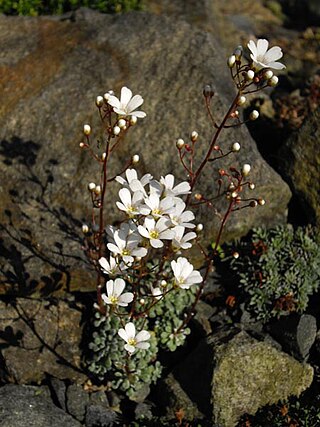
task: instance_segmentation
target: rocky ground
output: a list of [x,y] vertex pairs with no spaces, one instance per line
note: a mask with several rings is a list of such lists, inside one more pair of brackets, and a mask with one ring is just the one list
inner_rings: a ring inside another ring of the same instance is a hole
[[[88,341],[88,321],[92,316],[95,297],[95,275],[83,254],[81,226],[90,214],[86,183],[95,180],[98,171],[79,148],[83,123],[95,120],[94,100],[98,94],[127,85],[143,95],[149,118],[133,130],[128,141],[114,158],[112,166],[116,171],[135,152],[141,155],[140,173],[150,172],[156,177],[163,173],[174,173],[180,179],[185,179],[176,155],[175,140],[197,130],[204,145],[211,135],[202,97],[203,84],[210,83],[215,91],[214,110],[218,117],[226,110],[234,92],[225,60],[237,45],[253,37],[266,38],[284,48],[287,71],[281,74],[279,88],[250,99],[250,107],[259,108],[261,119],[248,128],[228,129],[219,141],[223,146],[241,140],[240,163],[251,163],[257,191],[267,202],[263,209],[242,210],[227,226],[224,240],[239,238],[256,226],[272,227],[289,221],[296,225],[319,224],[320,150],[316,147],[319,136],[319,57],[320,11],[315,1],[305,1],[302,21],[299,2],[289,1],[183,1],[149,0],[144,11],[118,15],[104,15],[85,8],[67,15],[35,18],[0,16],[0,38],[4,41],[0,56],[0,166],[1,170],[0,257],[0,427],[45,426],[182,425],[234,427],[256,426],[250,417],[263,407],[302,393],[307,389],[316,400],[319,345],[317,295],[304,315],[293,314],[268,325],[252,321],[246,308],[231,304],[218,273],[213,273],[205,288],[206,299],[200,302],[186,347],[174,354],[164,357],[166,367],[163,377],[146,397],[130,401],[96,381],[83,363]],[[205,244],[214,240],[218,219],[203,209],[198,220],[206,224]],[[211,176],[208,172],[201,184],[203,191],[212,187]],[[114,221],[115,209],[110,206],[108,216]],[[286,426],[293,426],[285,413]]]

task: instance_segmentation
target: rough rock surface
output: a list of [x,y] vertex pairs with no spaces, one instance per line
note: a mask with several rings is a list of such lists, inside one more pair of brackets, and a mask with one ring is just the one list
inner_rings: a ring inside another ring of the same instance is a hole
[[53,404],[51,400],[48,388],[44,386],[40,387],[26,386],[20,386],[11,384],[0,387],[0,427],[17,427],[21,426],[36,427],[50,427],[54,426],[73,427],[81,427],[80,423],[62,410]]
[[320,128],[319,124],[320,118],[320,108],[318,108],[306,121],[302,127],[288,139],[280,152],[280,156],[283,160],[283,172],[287,179],[293,191],[299,200],[302,208],[309,222],[320,225],[320,207],[319,203],[320,185],[320,153],[318,148],[320,136]]
[[[182,20],[176,26],[176,19],[138,12],[117,16],[104,15],[82,8],[75,15],[73,20],[60,18],[0,17],[0,37],[5,41],[0,58],[1,93],[0,114],[0,161],[2,176],[0,193],[3,209],[0,214],[1,234],[1,291],[29,294],[36,291],[43,296],[63,290],[86,290],[94,288],[94,276],[88,269],[81,251],[81,223],[90,217],[90,201],[86,189],[87,183],[98,179],[99,173],[97,165],[78,145],[82,138],[82,123],[89,122],[93,127],[93,136],[98,137],[98,116],[94,103],[96,96],[111,88],[118,92],[122,85],[127,85],[136,93],[141,93],[145,99],[144,110],[149,114],[131,132],[110,163],[111,173],[116,175],[132,155],[138,152],[141,158],[139,172],[150,172],[157,178],[172,171],[181,180],[186,178],[178,159],[175,144],[176,137],[186,138],[195,129],[199,132],[198,155],[204,152],[212,133],[201,95],[203,85],[212,82],[216,94],[212,103],[216,118],[220,120],[230,104],[234,91],[225,62],[225,56],[212,35],[192,27]],[[220,141],[221,148],[227,150],[232,142],[240,141],[242,148],[239,154],[230,156],[223,166],[253,164],[251,178],[256,184],[256,195],[264,197],[268,203],[262,208],[239,211],[230,222],[224,235],[228,238],[243,235],[254,225],[274,225],[285,220],[286,208],[290,195],[288,188],[261,157],[246,128],[226,129]],[[206,235],[209,241],[215,238],[220,219],[204,208],[199,213],[198,219],[206,224]],[[198,189],[204,194],[213,192],[221,163],[216,163],[204,175]],[[110,190],[110,199],[107,223],[115,219],[115,201],[120,186],[114,185]],[[222,200],[215,208],[223,212],[226,201]]]
[[0,302],[0,349],[6,370],[11,381],[21,384],[38,383],[45,379],[47,374],[60,379],[68,379],[74,382],[82,383],[87,378],[80,368],[81,355],[80,344],[82,336],[82,327],[80,323],[82,314],[80,304],[72,308],[62,300],[54,304],[44,301],[18,298],[14,305]]
[[[245,332],[229,328],[221,329],[201,342],[191,354],[174,369],[173,374],[183,389],[197,406],[201,412],[208,416],[213,415],[213,419],[218,427],[234,427],[241,416],[246,413],[253,414],[261,407],[277,402],[281,399],[285,399],[292,395],[298,395],[311,385],[313,377],[313,368],[307,364],[302,364],[290,356],[274,347],[270,342],[254,339]],[[211,400],[214,407],[209,406]]]

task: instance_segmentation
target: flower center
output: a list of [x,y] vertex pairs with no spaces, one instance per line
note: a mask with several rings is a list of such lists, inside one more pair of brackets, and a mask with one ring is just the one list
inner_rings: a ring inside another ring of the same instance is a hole
[[159,209],[154,209],[152,212],[153,215],[161,215],[162,213],[163,212]]
[[118,297],[114,296],[111,296],[110,299],[111,304],[117,304],[118,300]]
[[127,211],[130,213],[136,212],[136,208],[133,206],[131,205],[127,207]]
[[132,346],[136,346],[137,343],[135,339],[133,338],[129,338],[128,340],[128,344]]
[[127,249],[123,249],[121,253],[123,257],[124,256],[129,256],[130,255],[130,251]]
[[149,233],[151,239],[158,239],[159,235],[159,233],[155,228],[153,231],[152,229]]

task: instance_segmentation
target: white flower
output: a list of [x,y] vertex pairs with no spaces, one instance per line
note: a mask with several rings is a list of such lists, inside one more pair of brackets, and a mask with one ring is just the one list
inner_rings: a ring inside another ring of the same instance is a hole
[[176,250],[183,249],[188,249],[192,247],[192,245],[189,241],[197,237],[196,233],[192,232],[190,232],[184,235],[183,236],[185,229],[183,226],[177,226],[172,230],[175,232],[175,236],[173,240],[172,241],[172,245]]
[[192,265],[187,259],[183,257],[179,257],[176,261],[172,260],[171,265],[175,278],[175,284],[180,287],[184,289],[189,289],[192,285],[197,283],[201,283],[203,279],[199,272],[199,271],[194,270]]
[[125,282],[122,278],[118,278],[114,280],[116,281],[111,280],[107,281],[106,286],[107,291],[107,295],[102,293],[102,300],[107,304],[116,305],[125,307],[129,305],[127,304],[133,301],[134,294],[130,292],[122,293],[125,287]]
[[247,46],[251,52],[250,56],[253,62],[254,67],[259,70],[265,68],[271,68],[279,70],[285,68],[285,65],[281,63],[276,61],[282,57],[283,55],[281,48],[277,46],[275,46],[268,50],[269,42],[265,39],[259,39],[256,45],[254,41],[250,40]]
[[174,211],[169,215],[171,220],[172,224],[176,226],[180,225],[185,228],[193,228],[196,226],[188,221],[193,221],[195,218],[194,214],[190,211],[187,211],[183,212],[186,206],[186,204],[180,199],[176,199],[176,205]]
[[144,215],[148,215],[151,210],[141,203],[143,196],[142,192],[138,191],[134,192],[132,196],[128,188],[124,188],[119,191],[119,196],[122,203],[116,202],[117,207],[121,210],[126,212],[130,217],[141,214]]
[[163,247],[163,243],[161,239],[171,240],[170,239],[174,238],[174,232],[168,229],[168,219],[164,218],[165,217],[160,218],[157,222],[152,218],[147,217],[144,222],[144,226],[139,225],[138,228],[139,233],[144,237],[150,240],[151,246],[155,248],[159,248]]
[[139,181],[137,173],[135,169],[127,169],[125,173],[126,177],[126,179],[125,179],[120,176],[118,176],[114,179],[126,188],[130,189],[133,192],[139,191],[143,193],[144,196],[146,196],[145,185],[149,184],[153,177],[149,174],[145,174]]
[[115,243],[108,243],[107,247],[112,253],[120,255],[125,263],[131,263],[134,261],[134,257],[144,257],[147,253],[147,249],[142,247],[137,246],[141,242],[141,238],[139,234],[131,229],[129,224],[124,223],[119,230],[115,230],[110,227],[109,229],[109,233],[113,233],[112,237]]
[[148,208],[150,208],[149,212],[156,218],[158,218],[164,215],[165,214],[169,214],[173,212],[174,210],[174,199],[171,197],[166,197],[160,201],[160,197],[158,193],[152,192],[149,197],[145,197],[144,201]]
[[174,176],[171,174],[169,174],[164,177],[161,177],[160,182],[162,184],[164,188],[163,192],[164,196],[169,196],[176,197],[180,195],[184,195],[190,193],[190,187],[189,183],[185,181],[180,183],[174,187]]
[[99,263],[103,271],[103,273],[107,274],[111,276],[114,276],[122,273],[122,269],[123,270],[127,269],[127,267],[123,262],[119,265],[116,260],[112,255],[110,255],[109,262],[107,260],[104,256],[99,259]]
[[115,96],[111,95],[108,98],[108,104],[112,106],[115,113],[124,116],[128,116],[133,115],[139,118],[144,118],[146,115],[146,113],[142,111],[133,111],[137,108],[143,104],[144,100],[140,95],[136,95],[132,97],[132,91],[126,87],[122,87],[121,91],[120,100]]
[[148,349],[150,345],[148,342],[144,342],[150,339],[150,332],[143,330],[136,334],[136,330],[134,324],[130,322],[126,324],[124,329],[122,328],[118,331],[118,335],[124,340],[128,343],[123,347],[130,353],[134,353],[137,348],[144,349]]

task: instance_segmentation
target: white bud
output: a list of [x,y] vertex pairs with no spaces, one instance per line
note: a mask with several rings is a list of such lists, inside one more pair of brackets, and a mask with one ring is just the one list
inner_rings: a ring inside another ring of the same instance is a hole
[[144,305],[145,303],[145,299],[141,298],[139,302],[140,302],[141,305]]
[[268,83],[269,85],[274,87],[275,86],[277,85],[279,80],[277,76],[273,76],[269,81]]
[[251,168],[250,164],[244,164],[242,168],[242,174],[243,176],[247,176],[250,172]]
[[258,200],[258,204],[261,206],[265,205],[265,203],[266,203],[264,199],[260,198]]
[[176,147],[179,149],[182,149],[184,147],[185,143],[183,139],[179,138],[176,143]]
[[94,190],[94,191],[96,195],[100,195],[101,193],[101,186],[99,185],[97,185]]
[[82,226],[82,232],[85,234],[89,232],[89,228],[88,225],[84,224]]
[[130,119],[130,123],[131,125],[135,125],[136,124],[138,119],[137,118],[136,116],[132,115]]
[[96,103],[97,107],[101,107],[103,105],[104,99],[102,96],[97,96],[96,101]]
[[253,190],[255,189],[255,184],[254,183],[250,183],[249,186],[250,189]]
[[91,129],[90,125],[86,124],[85,124],[83,128],[83,131],[86,136],[90,135],[91,131]]
[[273,76],[273,72],[271,70],[267,70],[266,72],[265,70],[264,77],[267,81],[268,80],[272,78]]
[[122,129],[126,127],[126,120],[124,119],[119,119],[118,122],[118,126],[121,130]]
[[253,79],[255,75],[254,71],[252,70],[248,70],[247,74],[246,75],[247,80],[253,80]]
[[244,105],[246,101],[246,97],[242,95],[242,96],[239,97],[237,101],[237,105],[240,106]]
[[194,131],[191,133],[191,141],[195,142],[198,138],[198,132]]
[[231,255],[236,259],[238,259],[240,255],[239,254],[238,252],[235,252]]
[[201,232],[203,229],[203,225],[204,224],[201,223],[197,224],[196,229],[197,232]]
[[237,142],[235,142],[234,144],[233,142],[232,148],[231,148],[233,152],[237,152],[241,149],[241,145]]
[[92,182],[88,184],[88,187],[89,191],[94,191],[96,187],[96,184]]
[[132,164],[137,164],[139,162],[140,158],[138,154],[136,154],[132,156]]
[[231,55],[228,59],[227,63],[229,68],[232,68],[235,64],[236,60],[236,56],[235,55]]
[[113,130],[113,134],[117,136],[118,135],[120,134],[121,130],[119,126],[114,126]]
[[85,146],[86,145],[82,142],[80,142],[79,145],[80,148],[84,148]]
[[237,198],[238,194],[236,191],[235,191],[231,193],[231,197],[233,198]]
[[103,152],[101,157],[103,161],[105,160],[106,156],[106,152],[104,152],[104,154]]
[[249,117],[251,121],[252,121],[256,120],[259,116],[259,112],[256,110],[254,110],[251,112]]
[[166,280],[162,280],[161,282],[161,286],[164,287],[168,286],[167,285],[167,281]]

